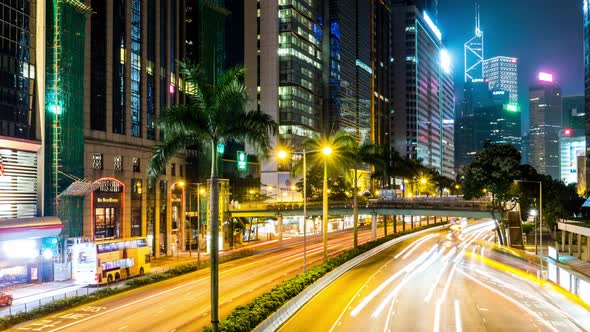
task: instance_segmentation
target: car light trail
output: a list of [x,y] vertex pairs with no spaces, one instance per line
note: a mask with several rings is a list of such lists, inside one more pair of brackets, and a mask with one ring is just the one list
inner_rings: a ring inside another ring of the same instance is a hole
[[542,318],[539,314],[533,311],[526,306],[520,302],[506,295],[502,292],[486,284],[471,276],[463,271],[459,270],[461,274],[483,287],[489,290],[507,300],[514,304],[532,316],[552,331],[559,331],[546,320]]
[[[403,255],[403,259],[407,258],[409,254],[410,254],[425,241],[435,236],[435,234],[430,234],[414,242],[399,253],[393,258],[397,258],[396,259]],[[407,255],[404,255],[409,249],[411,251],[406,254]]]
[[433,330],[433,332],[438,332],[440,328],[440,316],[442,303],[441,303],[440,299],[439,299],[436,304],[435,315]]

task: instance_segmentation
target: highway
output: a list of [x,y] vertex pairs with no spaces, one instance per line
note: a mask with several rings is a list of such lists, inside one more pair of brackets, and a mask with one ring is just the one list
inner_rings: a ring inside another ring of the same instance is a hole
[[454,238],[446,231],[429,234],[393,247],[365,261],[323,290],[281,327],[280,331],[469,331],[583,331],[590,326],[587,318],[590,313],[584,310],[578,318],[559,307],[563,303],[548,295],[546,289],[535,282],[488,267],[480,256],[498,255],[476,244],[475,240],[493,240],[492,223],[483,223],[467,228],[459,238]]
[[[12,329],[16,331],[183,331],[197,331],[210,323],[210,295],[209,268],[127,292],[80,307],[27,323]],[[249,302],[281,282],[302,272],[303,259],[301,242],[294,244],[290,241],[286,241],[287,245],[280,250],[269,249],[263,253],[242,259],[222,264],[220,268],[220,319],[226,316],[237,306]],[[345,249],[352,247],[352,231],[330,234],[329,247],[329,255],[333,256]],[[321,263],[322,257],[321,235],[308,238],[307,254],[308,267]],[[364,230],[359,233],[359,242],[364,243],[371,239],[371,230]],[[381,227],[379,236],[384,233]]]

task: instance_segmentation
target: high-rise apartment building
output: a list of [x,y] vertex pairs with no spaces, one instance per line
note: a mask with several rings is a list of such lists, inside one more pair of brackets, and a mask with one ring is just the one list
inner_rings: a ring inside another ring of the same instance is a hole
[[560,179],[559,146],[559,136],[561,128],[562,106],[561,88],[554,82],[551,74],[543,73],[539,73],[539,80],[529,88],[530,139],[529,156],[529,164],[533,166],[539,173],[549,175],[554,179]]
[[403,156],[413,159],[421,159],[424,165],[438,170],[443,175],[454,178],[454,130],[453,125],[455,103],[449,55],[443,45],[441,33],[428,12],[418,10],[417,6],[398,3],[392,6],[392,21],[395,83],[393,98],[394,109],[392,119],[392,144]]
[[518,59],[513,57],[497,56],[492,58],[486,59],[483,62],[483,75],[485,79],[489,80],[489,87],[492,91],[496,90],[509,91],[509,99],[511,103],[518,104]]

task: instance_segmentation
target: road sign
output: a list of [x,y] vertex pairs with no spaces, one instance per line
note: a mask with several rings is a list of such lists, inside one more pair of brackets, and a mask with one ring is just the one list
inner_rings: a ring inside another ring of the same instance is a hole
[[243,151],[237,151],[237,160],[236,165],[237,163],[237,169],[240,171],[246,171],[247,169],[247,153]]

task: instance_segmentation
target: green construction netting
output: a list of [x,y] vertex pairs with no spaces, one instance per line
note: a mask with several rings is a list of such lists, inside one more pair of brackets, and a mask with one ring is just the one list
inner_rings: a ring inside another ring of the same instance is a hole
[[46,96],[45,121],[46,125],[45,176],[45,215],[58,215],[64,224],[63,237],[82,236],[82,207],[84,197],[70,197],[58,199],[59,193],[65,189],[77,178],[84,178],[84,147],[83,108],[84,56],[85,40],[85,30],[86,20],[91,11],[83,2],[75,0],[47,0]]

